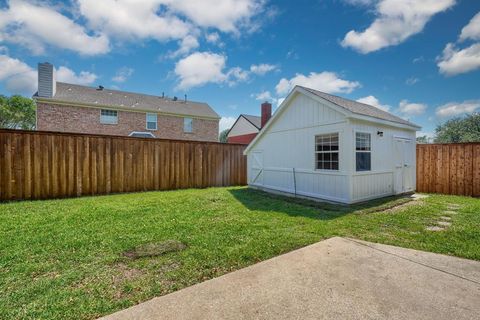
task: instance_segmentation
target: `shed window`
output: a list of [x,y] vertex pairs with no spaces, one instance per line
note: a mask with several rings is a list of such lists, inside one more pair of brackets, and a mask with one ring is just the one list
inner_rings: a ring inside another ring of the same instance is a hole
[[149,130],[157,130],[157,114],[153,113],[147,113],[146,116],[146,124],[147,122],[146,129]]
[[193,119],[191,118],[184,118],[184,132],[189,133],[193,132],[193,128],[192,123],[193,125]]
[[357,132],[356,135],[356,171],[371,171],[371,134],[367,133],[363,133]]
[[315,137],[316,168],[316,169],[321,170],[339,170],[339,140],[338,133],[329,134],[319,135]]
[[118,122],[118,115],[116,110],[114,110],[102,109],[101,112],[100,119],[100,123],[105,124],[117,124]]

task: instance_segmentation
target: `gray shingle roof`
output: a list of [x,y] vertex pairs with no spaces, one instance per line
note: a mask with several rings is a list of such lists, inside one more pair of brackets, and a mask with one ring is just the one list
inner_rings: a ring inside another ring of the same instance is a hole
[[300,87],[315,95],[320,97],[355,114],[364,115],[380,119],[407,125],[416,127],[420,127],[413,123],[387,112],[373,106],[355,101],[325,93],[320,91],[305,87],[299,86]]
[[260,130],[261,128],[261,118],[260,116],[256,116],[244,114],[242,114],[240,115],[244,117],[256,127]]
[[[40,98],[47,100],[76,103],[97,106],[116,108],[124,110],[136,110],[192,116],[212,118],[220,118],[218,114],[206,103],[190,101],[185,102],[182,98],[175,102],[170,98],[164,98],[157,96],[106,89],[100,90],[96,88],[72,84],[57,82],[56,87],[56,95],[52,98]],[[38,97],[36,93],[34,97]]]

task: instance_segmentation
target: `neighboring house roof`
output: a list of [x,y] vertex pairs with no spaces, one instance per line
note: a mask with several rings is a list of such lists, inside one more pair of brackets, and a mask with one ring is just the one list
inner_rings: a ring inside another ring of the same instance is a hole
[[231,131],[242,117],[244,118],[255,127],[259,132],[261,129],[261,118],[260,116],[256,116],[244,114],[240,114],[228,131],[227,134],[228,137]]
[[349,111],[357,114],[364,115],[380,119],[399,123],[411,126],[418,127],[418,126],[410,122],[392,114],[373,106],[333,95],[309,88],[301,86],[297,86],[304,89],[309,92],[326,100]]
[[251,123],[258,129],[260,130],[261,128],[261,118],[260,116],[256,116],[244,114],[239,115],[242,116]]
[[219,115],[206,103],[190,101],[181,99],[174,101],[170,98],[122,91],[106,89],[102,89],[72,84],[57,82],[55,96],[51,98],[38,97],[35,93],[34,98],[41,100],[64,103],[69,103],[90,106],[97,106],[124,110],[154,112],[170,114],[211,118],[220,119]]

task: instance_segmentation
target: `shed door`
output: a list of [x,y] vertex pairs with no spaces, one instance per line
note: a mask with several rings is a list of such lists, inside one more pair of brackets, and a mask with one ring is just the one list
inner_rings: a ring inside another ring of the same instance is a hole
[[414,190],[414,181],[413,177],[414,173],[413,160],[414,153],[413,144],[412,140],[403,138],[394,138],[394,160],[395,162],[394,175],[395,193],[397,194],[412,191]]
[[261,151],[253,151],[252,154],[251,174],[250,183],[252,184],[263,185],[263,152]]

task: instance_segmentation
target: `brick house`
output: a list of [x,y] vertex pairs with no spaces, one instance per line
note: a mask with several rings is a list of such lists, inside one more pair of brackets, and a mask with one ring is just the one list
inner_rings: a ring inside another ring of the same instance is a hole
[[55,78],[55,69],[53,65],[48,63],[39,63],[38,68],[38,91],[34,96],[37,106],[37,118],[36,129],[42,131],[51,131],[144,137],[173,139],[209,141],[218,141],[219,115],[206,103],[167,98],[163,96],[157,96],[106,89],[101,86],[97,88],[59,82]]
[[270,118],[272,114],[272,106],[269,102],[264,102],[261,106],[261,116],[257,116],[244,114],[241,114],[237,119],[228,132],[227,137],[227,143],[245,144],[249,144],[253,140]]

